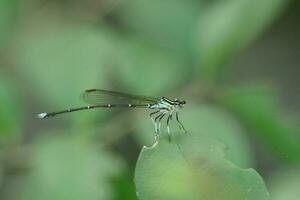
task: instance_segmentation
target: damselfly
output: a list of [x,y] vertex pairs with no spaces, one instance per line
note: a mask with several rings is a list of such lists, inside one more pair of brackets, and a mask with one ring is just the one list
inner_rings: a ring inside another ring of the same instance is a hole
[[161,129],[161,120],[166,116],[167,131],[170,141],[170,129],[169,122],[173,119],[173,115],[175,115],[175,119],[180,129],[186,134],[186,130],[180,121],[178,115],[178,111],[187,102],[177,99],[172,100],[165,97],[158,98],[127,94],[125,93],[105,90],[99,89],[89,89],[83,92],[81,97],[84,101],[90,105],[82,107],[68,109],[56,112],[42,113],[37,114],[38,119],[43,119],[66,113],[84,110],[99,108],[112,108],[116,107],[137,108],[144,108],[153,109],[155,112],[150,113],[150,117],[154,125],[155,129],[155,140],[158,140]]

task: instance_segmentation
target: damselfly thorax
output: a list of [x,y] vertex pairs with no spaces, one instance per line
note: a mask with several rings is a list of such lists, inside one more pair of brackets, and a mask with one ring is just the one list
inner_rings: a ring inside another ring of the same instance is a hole
[[161,120],[166,117],[167,128],[167,132],[170,140],[170,129],[169,124],[170,120],[173,120],[175,114],[175,119],[181,130],[186,133],[185,128],[179,120],[178,115],[178,110],[183,107],[186,102],[181,100],[176,99],[172,100],[165,97],[158,98],[127,94],[127,93],[118,92],[99,89],[89,89],[84,92],[81,97],[85,102],[90,105],[82,107],[68,109],[56,112],[44,113],[40,113],[36,116],[40,119],[43,119],[55,116],[60,114],[72,112],[97,108],[111,108],[116,107],[139,108],[147,108],[156,110],[149,115],[154,125],[155,129],[155,140],[157,141],[159,137],[161,130]]

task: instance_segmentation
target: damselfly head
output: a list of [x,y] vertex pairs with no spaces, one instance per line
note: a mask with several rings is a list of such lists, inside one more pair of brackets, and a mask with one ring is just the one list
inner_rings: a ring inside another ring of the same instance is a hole
[[181,107],[185,104],[186,104],[186,101],[184,100],[174,99],[175,104]]

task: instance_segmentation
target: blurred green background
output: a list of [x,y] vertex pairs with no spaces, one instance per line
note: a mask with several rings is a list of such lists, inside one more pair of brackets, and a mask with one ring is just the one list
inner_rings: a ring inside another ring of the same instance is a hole
[[[85,89],[96,88],[115,90],[144,95],[185,99],[188,103],[180,113],[181,120],[191,135],[212,138],[226,146],[226,159],[242,168],[254,168],[264,180],[273,200],[293,200],[299,198],[300,172],[300,133],[299,129],[300,115],[300,67],[300,28],[299,24],[300,6],[299,1],[275,0],[185,0],[151,0],[51,0],[0,0],[0,199],[6,200],[23,199],[79,199],[132,200],[137,199],[134,178],[136,164],[140,151],[144,145],[151,146],[155,134],[147,110],[95,110],[68,114],[45,120],[38,120],[35,116],[37,112],[52,111],[85,105],[78,97]],[[136,184],[139,189],[140,174],[146,168],[138,164],[136,175]],[[177,131],[177,127],[172,125],[172,130]],[[140,159],[141,164],[147,163]]]

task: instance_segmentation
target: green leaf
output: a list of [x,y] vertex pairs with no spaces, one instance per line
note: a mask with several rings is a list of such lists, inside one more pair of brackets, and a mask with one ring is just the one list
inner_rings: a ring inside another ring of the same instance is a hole
[[23,186],[25,186],[20,199],[27,200],[54,200],[64,200],[69,199],[78,200],[87,199],[91,200],[106,199],[110,200],[113,196],[113,192],[109,180],[118,175],[124,166],[122,162],[114,156],[105,151],[104,149],[98,148],[91,142],[78,137],[63,136],[59,133],[60,135],[48,137],[39,140],[33,145],[32,164],[32,169]]
[[137,199],[136,195],[135,188],[133,181],[133,176],[132,172],[126,172],[115,178],[114,178],[113,182],[114,188],[114,200],[135,200]]
[[182,60],[175,55],[167,52],[161,49],[153,47],[144,43],[140,40],[134,39],[128,39],[128,41],[123,43],[122,47],[120,48],[121,56],[119,65],[116,69],[116,73],[120,76],[122,81],[125,85],[136,93],[139,93],[143,95],[153,95],[167,91],[173,89],[177,87],[181,84],[187,81],[191,75],[191,71],[187,68],[185,68]]
[[0,111],[0,142],[3,142],[16,137],[16,136],[20,134],[21,127],[22,123],[23,103],[20,93],[20,92],[17,88],[19,87],[16,85],[11,81],[10,81],[5,77],[3,71],[0,77]]
[[[206,105],[199,106],[188,103],[181,111],[180,109],[179,116],[181,121],[189,133],[194,134],[204,137],[209,137],[214,139],[226,145],[228,149],[226,154],[226,158],[238,165],[244,167],[249,167],[253,166],[253,157],[251,153],[250,147],[246,137],[243,129],[240,125],[231,115],[220,108]],[[139,130],[136,136],[140,143],[149,145],[153,142],[154,134],[154,128],[150,118],[146,117],[138,117],[137,122],[138,127],[139,125]],[[171,123],[171,131],[180,131],[174,119]],[[164,120],[162,123],[162,130],[165,130],[165,126],[166,122]],[[190,135],[188,133],[187,137]]]
[[1,0],[0,3],[0,40],[1,48],[4,46],[3,43],[6,43],[8,38],[9,39],[12,35],[13,29],[17,20],[19,9],[19,0]]
[[222,0],[220,1],[215,1],[208,6],[204,10],[199,23],[199,30],[196,37],[195,45],[197,45],[200,64],[200,75],[207,78],[213,78],[218,74],[220,74],[219,70],[224,67],[224,62],[232,58],[239,50],[247,45],[251,42],[267,28],[281,12],[289,1],[283,0],[266,0],[262,1],[258,0]]
[[20,72],[32,86],[31,90],[38,91],[39,99],[52,105],[56,105],[54,108],[79,105],[81,103],[78,98],[83,91],[88,88],[93,88],[99,86],[105,88],[109,79],[107,78],[110,73],[110,67],[113,63],[116,51],[115,46],[115,39],[109,31],[103,27],[99,31],[91,26],[77,25],[67,25],[62,22],[50,21],[43,21],[48,26],[44,28],[42,24],[38,24],[39,30],[30,29],[31,32],[23,32],[17,47],[18,53],[18,68]]
[[0,163],[0,184],[2,185],[4,181],[4,177],[5,175],[4,170],[4,166],[3,168],[2,163]]
[[158,46],[174,50],[178,53],[177,56],[186,56],[190,54],[191,42],[191,31],[192,33],[196,22],[199,11],[201,7],[198,0],[188,0],[184,1],[178,0],[169,0],[165,1],[155,0],[150,1],[144,0],[132,0],[125,4],[122,13],[122,20],[124,20],[126,25],[135,31],[137,35],[149,42]]
[[255,200],[264,200],[269,199],[269,194],[262,179],[255,170],[251,169],[244,170],[240,168],[224,158],[224,146],[214,140],[209,139],[195,133],[187,135],[177,135],[170,144],[167,138],[163,137],[156,146],[149,148],[144,147],[140,154],[136,167],[135,176],[135,181],[138,198],[141,200],[159,199],[166,200],[182,199],[189,200],[204,200],[208,199],[213,200],[221,199],[226,200],[238,200],[242,199]]
[[270,191],[272,195],[272,199],[275,200],[298,200],[300,195],[299,184],[300,186],[300,177],[299,168],[291,169],[287,169],[283,168],[278,172],[274,175],[270,181]]
[[270,87],[264,86],[244,86],[246,87],[227,88],[220,99],[226,107],[234,112],[249,129],[251,129],[257,138],[276,155],[283,160],[287,162],[300,162],[300,144],[298,135],[299,129],[291,121],[287,119],[279,109],[278,97],[275,94]]

